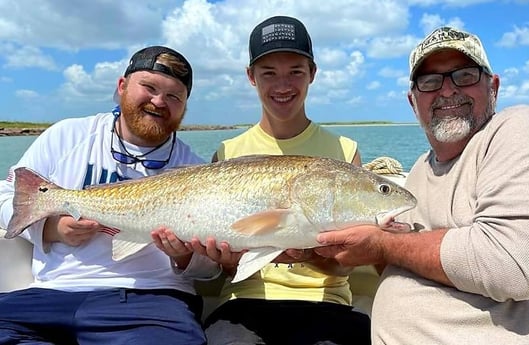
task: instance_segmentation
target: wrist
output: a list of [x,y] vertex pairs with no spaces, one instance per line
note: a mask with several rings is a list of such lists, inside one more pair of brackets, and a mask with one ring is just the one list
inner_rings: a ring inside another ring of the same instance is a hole
[[172,267],[182,271],[186,269],[188,266],[191,260],[193,253],[183,255],[170,257],[170,262],[171,260]]

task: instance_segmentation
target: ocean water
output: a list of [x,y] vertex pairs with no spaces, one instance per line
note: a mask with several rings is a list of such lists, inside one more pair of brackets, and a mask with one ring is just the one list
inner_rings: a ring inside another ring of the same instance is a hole
[[[428,150],[429,145],[420,126],[416,125],[384,125],[382,126],[328,126],[327,128],[336,133],[353,139],[358,142],[363,163],[366,163],[378,157],[387,156],[397,159],[402,165],[405,171],[409,170],[419,155]],[[221,141],[242,133],[245,129],[227,130],[189,131],[179,132],[178,136],[185,142],[189,144],[198,155],[209,161]],[[5,179],[9,167],[16,163],[25,151],[37,137],[31,136],[9,136],[0,138],[0,179]]]

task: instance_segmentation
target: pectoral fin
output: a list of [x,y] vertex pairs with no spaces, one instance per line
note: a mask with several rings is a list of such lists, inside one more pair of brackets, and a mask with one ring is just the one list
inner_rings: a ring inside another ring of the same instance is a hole
[[243,254],[240,260],[238,265],[236,274],[232,280],[232,283],[236,283],[245,279],[257,272],[283,252],[283,249],[272,247],[263,247],[259,248],[255,248]]
[[235,222],[231,226],[232,230],[247,235],[262,235],[274,232],[288,227],[295,222],[293,211],[286,209],[273,209],[275,210],[266,211],[250,215]]

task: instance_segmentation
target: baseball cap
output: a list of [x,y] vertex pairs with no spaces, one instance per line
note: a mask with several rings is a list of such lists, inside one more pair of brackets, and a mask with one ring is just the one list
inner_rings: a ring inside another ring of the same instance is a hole
[[487,58],[484,48],[480,40],[476,35],[450,27],[445,26],[437,29],[432,32],[411,52],[409,60],[410,74],[410,80],[413,80],[416,71],[425,58],[435,52],[445,49],[452,49],[457,50],[466,55],[480,66],[482,66],[487,73],[493,74],[492,69]]
[[[170,48],[162,46],[149,46],[138,51],[133,55],[129,61],[129,63],[124,75],[126,77],[132,73],[139,71],[155,71],[163,73],[179,80],[187,87],[187,97],[189,98],[192,86],[192,69],[190,64],[183,55]],[[157,63],[158,56],[164,53],[171,55],[183,63],[187,72],[185,73],[175,73],[175,71],[169,67],[163,64]],[[115,102],[119,104],[119,96],[116,89],[113,97]]]
[[285,16],[275,16],[265,20],[256,26],[250,35],[249,46],[250,67],[258,59],[268,54],[278,52],[291,52],[306,56],[312,60],[314,59],[311,39],[304,25],[298,20],[294,18]]

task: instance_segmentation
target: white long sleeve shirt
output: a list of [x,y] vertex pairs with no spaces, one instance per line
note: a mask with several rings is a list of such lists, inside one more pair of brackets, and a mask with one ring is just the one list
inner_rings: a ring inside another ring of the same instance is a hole
[[[111,234],[99,233],[87,243],[77,247],[68,246],[62,243],[53,243],[45,252],[42,241],[42,233],[44,221],[39,221],[27,229],[20,235],[34,244],[32,269],[35,280],[31,287],[51,288],[66,291],[86,291],[113,288],[159,289],[176,289],[194,294],[193,278],[200,279],[214,278],[220,271],[217,265],[205,257],[194,254],[186,270],[174,270],[167,255],[151,244],[145,248],[121,261],[114,261],[112,257]],[[113,159],[110,150],[114,116],[111,112],[88,117],[62,120],[49,128],[38,137],[28,149],[17,164],[11,168],[6,180],[0,181],[0,227],[6,228],[13,212],[14,181],[13,172],[17,167],[28,167],[63,188],[72,189],[82,189],[88,186],[157,174],[164,170],[147,170],[140,164],[129,165],[121,164]],[[166,168],[203,163],[202,159],[191,151],[187,145],[177,138],[171,158]],[[167,159],[172,143],[171,139],[158,150],[148,155],[149,159],[163,160]],[[151,148],[144,148],[125,143],[126,149],[133,154],[147,153]],[[114,137],[114,150],[121,148]]]

